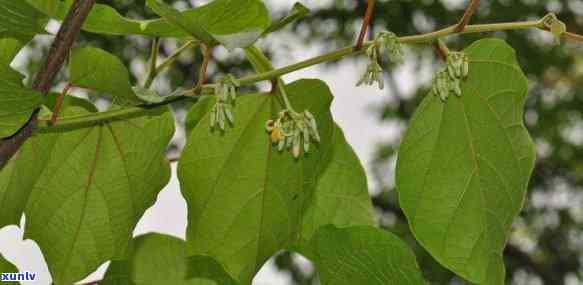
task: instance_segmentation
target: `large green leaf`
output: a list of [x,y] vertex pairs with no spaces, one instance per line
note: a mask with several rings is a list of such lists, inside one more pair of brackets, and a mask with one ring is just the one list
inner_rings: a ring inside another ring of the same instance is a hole
[[399,150],[396,179],[400,203],[409,221],[411,229],[418,240],[438,261],[456,273],[473,282],[487,284],[502,284],[504,279],[503,251],[513,219],[522,207],[530,175],[533,169],[535,154],[533,144],[523,124],[523,109],[527,91],[527,81],[517,63],[514,50],[501,40],[487,39],[476,42],[465,50],[470,59],[470,73],[468,79],[462,83],[462,97],[452,96],[444,103],[430,93],[418,108]]
[[13,85],[20,86],[24,76],[10,67],[10,65],[17,54],[21,49],[24,45],[22,41],[12,38],[0,38],[0,83],[3,85]]
[[413,253],[404,242],[394,235],[386,231],[368,226],[360,226],[341,229],[331,226],[326,226],[319,229],[310,241],[300,252],[314,262],[322,285],[352,285],[356,284],[379,285],[416,285],[425,283]]
[[43,98],[41,94],[35,91],[25,88],[22,84],[23,75],[13,70],[10,65],[16,55],[23,45],[21,41],[13,38],[2,38],[0,41],[0,138],[9,137],[18,131],[30,118],[34,110],[43,103]]
[[[261,0],[216,0],[206,5],[181,12],[175,10],[162,2],[148,2],[152,7],[167,19],[141,20],[135,20],[124,17],[111,7],[103,4],[95,4],[83,26],[84,30],[97,33],[120,35],[136,34],[159,37],[175,37],[184,38],[195,35],[206,41],[215,40],[222,43],[231,48],[249,45],[256,40],[271,23],[268,11]],[[58,0],[25,0],[29,3],[47,15],[60,20],[64,18],[73,0],[66,0],[62,2]],[[186,22],[186,26],[179,24]]]
[[358,158],[344,137],[342,130],[336,126],[334,132],[332,143],[333,147],[331,151],[329,164],[318,177],[314,193],[304,212],[302,231],[302,242],[308,241],[319,228],[329,224],[341,227],[360,225],[376,225],[372,203],[369,195],[366,174]]
[[[132,235],[135,225],[146,209],[154,203],[156,195],[167,183],[170,177],[170,166],[165,157],[166,147],[174,131],[174,120],[165,107],[152,110],[146,117],[122,121],[118,121],[80,129],[37,134],[27,141],[23,148],[0,174],[0,192],[4,194],[2,202],[2,220],[9,217],[12,223],[19,216],[22,205],[26,204],[25,210],[27,221],[25,236],[36,241],[42,250],[56,284],[70,284],[84,277],[105,261],[124,254]],[[73,106],[65,111],[65,115],[76,115],[85,114],[89,111]],[[4,205],[16,204],[5,209]]]
[[230,49],[238,47],[245,47],[254,43],[271,24],[269,13],[262,0],[216,0],[208,4],[185,13],[182,13],[165,3],[164,0],[147,0],[147,4],[151,8],[158,14],[174,25],[195,37],[209,43],[216,41],[221,43]]
[[113,260],[111,261],[103,278],[98,284],[105,285],[135,285],[135,283],[131,277],[129,261],[126,259],[122,260]]
[[[207,280],[201,278],[218,277],[217,273],[212,276],[202,276],[211,271],[209,271],[202,267],[208,265],[215,266],[216,262],[210,258],[194,259],[191,262],[186,256],[186,242],[180,239],[170,236],[156,233],[152,233],[133,238],[132,248],[128,254],[128,258],[124,260],[116,260],[111,263],[103,280],[99,284],[106,285],[126,285],[130,284],[143,285],[171,284],[180,285],[216,284],[209,279]],[[207,271],[200,274],[194,272],[195,268]],[[199,260],[204,260],[205,264],[199,264]],[[214,267],[207,267],[215,270]],[[219,283],[225,285],[228,283]]]
[[69,64],[70,81],[73,85],[111,94],[118,102],[126,103],[131,102],[142,102],[135,94],[130,83],[129,73],[127,69],[119,59],[113,55],[99,48],[87,47],[75,49],[72,51]]
[[196,278],[204,278],[215,281],[221,285],[237,285],[237,283],[232,277],[228,275],[223,266],[213,259],[207,256],[195,255],[197,256],[192,256],[187,259],[188,270],[187,275],[187,279]]
[[287,152],[278,152],[270,143],[265,128],[266,121],[276,116],[280,109],[277,97],[269,94],[257,94],[242,96],[238,99],[235,113],[236,125],[224,133],[210,132],[209,127],[209,114],[205,115],[191,131],[178,168],[182,192],[188,202],[189,212],[189,223],[187,231],[190,255],[208,255],[225,266],[226,271],[242,284],[248,284],[253,276],[270,256],[294,242],[299,238],[302,221],[302,211],[311,195],[319,167],[323,167],[325,149],[331,145],[333,124],[329,110],[332,97],[326,85],[316,80],[301,80],[286,86],[292,102],[297,110],[309,109],[317,118],[323,142],[308,155],[296,160]]
[[310,13],[310,9],[299,2],[296,2],[286,16],[283,17],[272,23],[268,29],[263,33],[264,36],[270,33],[275,32],[298,20],[303,18]]
[[0,86],[0,138],[9,137],[15,133],[28,121],[35,109],[43,103],[44,99],[41,94],[33,90],[25,89],[21,87],[6,85]]
[[5,37],[18,39],[24,42],[28,42],[33,37],[37,34],[43,31],[48,19],[25,1],[19,0],[20,1],[10,0],[0,0],[0,38],[5,38]]
[[[18,225],[20,221],[31,191],[38,178],[43,171],[50,157],[49,153],[54,146],[53,141],[47,140],[41,140],[39,135],[33,135],[19,150],[4,168],[0,172],[0,228],[9,225]],[[74,115],[77,113],[76,109],[80,108],[96,112],[95,107],[88,101],[76,98],[72,96],[67,96],[63,103],[63,111],[62,115]],[[48,105],[52,105],[55,98],[59,94],[50,94],[47,101]]]
[[[83,30],[96,33],[115,35],[130,35],[134,34],[141,35],[161,37],[187,37],[188,34],[174,27],[163,19],[147,20],[136,20],[124,17],[112,7],[102,4],[95,4],[83,25]],[[24,0],[46,15],[59,20],[64,19],[73,1],[69,0],[62,1],[58,0]]]

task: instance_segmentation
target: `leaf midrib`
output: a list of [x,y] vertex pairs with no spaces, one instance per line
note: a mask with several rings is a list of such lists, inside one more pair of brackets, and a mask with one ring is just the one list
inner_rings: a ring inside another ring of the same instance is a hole
[[86,208],[87,206],[87,198],[90,186],[92,185],[100,155],[103,132],[103,126],[98,126],[98,135],[96,143],[95,154],[88,177],[87,182],[85,186],[84,197],[81,208],[82,212],[73,237],[73,241],[70,248],[68,256],[69,257],[65,263],[64,268],[67,268],[70,263],[72,259],[72,255],[76,244],[79,238],[80,231],[87,212]]

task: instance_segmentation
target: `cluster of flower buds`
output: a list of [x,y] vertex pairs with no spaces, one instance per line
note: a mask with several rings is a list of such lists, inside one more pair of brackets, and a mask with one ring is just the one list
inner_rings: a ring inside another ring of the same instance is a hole
[[377,82],[380,89],[384,89],[384,79],[383,70],[379,63],[375,61],[369,64],[366,71],[358,82],[356,86],[360,86],[363,84],[370,85],[368,86],[375,84],[373,83]]
[[446,64],[448,72],[451,78],[459,79],[463,79],[467,77],[469,72],[469,59],[465,53],[461,52],[450,52],[446,59]]
[[370,60],[369,64],[366,71],[358,82],[357,87],[363,84],[372,85],[376,82],[381,90],[384,88],[384,83],[383,70],[379,63],[380,57],[387,52],[389,61],[396,63],[402,63],[404,60],[404,55],[402,45],[397,36],[393,33],[385,30],[377,35],[371,45],[367,48],[366,53]]
[[210,114],[210,127],[214,129],[217,125],[224,132],[227,121],[231,124],[234,124],[234,119],[233,110],[235,106],[236,96],[236,88],[239,87],[239,83],[232,75],[227,75],[219,80],[215,88],[215,95],[217,96],[217,100]]
[[455,95],[460,96],[462,95],[461,84],[462,80],[468,76],[469,72],[469,58],[462,52],[450,52],[446,59],[446,68],[438,72],[433,80],[432,89],[433,94],[440,97],[443,102],[448,98],[449,94],[453,91]]
[[379,57],[388,52],[388,58],[391,62],[398,63],[402,63],[404,60],[404,54],[402,46],[397,35],[389,31],[383,31],[376,36],[374,41],[368,48],[366,52],[370,59],[373,60],[373,59],[378,61]]
[[266,129],[269,133],[272,144],[277,144],[277,147],[280,152],[286,149],[290,150],[295,158],[298,158],[301,153],[302,145],[305,152],[309,152],[311,142],[320,142],[320,138],[316,121],[313,115],[307,109],[303,113],[299,113],[287,109],[280,112],[276,120],[269,120],[266,124]]

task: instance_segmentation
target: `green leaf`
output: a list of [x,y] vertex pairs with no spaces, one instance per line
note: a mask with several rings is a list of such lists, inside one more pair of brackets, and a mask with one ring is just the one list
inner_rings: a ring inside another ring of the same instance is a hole
[[160,94],[153,90],[147,89],[139,86],[135,86],[131,88],[135,95],[143,101],[149,104],[155,104],[160,103],[164,101],[164,99]]
[[302,242],[308,241],[320,227],[331,224],[340,227],[345,227],[359,225],[366,225],[375,226],[376,222],[371,200],[369,195],[366,174],[358,158],[344,137],[342,130],[337,125],[334,129],[333,142],[333,147],[331,151],[329,164],[318,177],[314,193],[304,213],[302,232]]
[[235,111],[236,125],[223,133],[210,131],[208,112],[196,125],[190,134],[179,164],[178,171],[182,192],[188,202],[189,212],[187,233],[189,245],[189,254],[210,256],[225,266],[225,270],[242,284],[248,284],[264,262],[276,252],[286,247],[298,239],[301,226],[302,212],[313,189],[319,168],[325,166],[323,155],[331,144],[333,124],[329,109],[332,97],[326,85],[318,80],[301,80],[286,86],[291,100],[297,110],[309,109],[315,116],[319,125],[322,143],[314,147],[311,153],[296,160],[287,152],[279,152],[271,144],[265,129],[266,121],[275,117],[280,110],[278,98],[269,94],[253,94],[239,97]]
[[289,24],[299,20],[303,18],[310,13],[310,9],[299,2],[296,2],[289,13],[284,17],[278,20],[271,25],[263,34],[263,36],[267,35],[267,34],[275,32],[283,28]]
[[131,276],[134,282],[138,284],[178,284],[184,281],[186,277],[186,243],[181,239],[166,235],[158,234],[149,234],[134,238],[134,248],[130,264],[131,272]]
[[[177,29],[163,19],[147,20],[136,20],[124,17],[112,7],[102,4],[95,4],[82,27],[85,31],[96,33],[114,35],[142,35],[156,37],[187,37],[187,34]],[[64,19],[73,1],[69,0],[62,1],[58,0],[24,0],[38,10],[46,15],[61,21]]]
[[148,7],[149,7],[156,13],[161,16],[170,23],[178,28],[196,38],[208,43],[212,43],[213,39],[209,32],[203,27],[196,17],[188,17],[184,15],[180,12],[164,2],[163,0],[147,0],[146,2]]
[[[41,135],[35,134],[21,147],[14,157],[0,172],[0,228],[9,225],[18,225],[20,221],[31,191],[38,178],[44,170],[50,157],[49,154],[54,146],[53,140],[40,139]],[[71,96],[67,96],[63,102],[62,107],[64,116],[73,115],[77,115],[79,109],[97,113],[95,106],[86,100]],[[47,99],[47,104],[51,109],[56,99],[60,94],[50,93]]]
[[17,1],[13,0],[0,0],[0,20],[0,38],[15,38],[23,42],[28,42],[37,34],[43,32],[45,26],[48,20],[45,16],[40,13],[26,2],[21,0]]
[[127,69],[118,58],[103,50],[91,47],[76,48],[72,51],[69,64],[70,81],[74,86],[86,88],[92,90],[111,94],[118,103],[126,104],[132,102],[141,102],[134,92],[130,83],[129,73]]
[[237,285],[237,282],[232,278],[228,274],[223,267],[223,266],[213,259],[207,256],[196,255],[196,256],[189,257],[187,262],[188,268],[187,279],[196,278],[203,278],[216,281],[219,285]]
[[212,45],[216,41],[224,45],[229,49],[248,46],[254,43],[270,25],[270,17],[267,9],[261,0],[216,0],[208,4],[186,12],[182,13],[165,3],[164,0],[147,0],[147,5],[158,14],[171,23],[194,37]]
[[49,158],[48,153],[53,145],[49,141],[45,142],[41,141],[37,136],[33,136],[24,144],[10,161],[0,172],[0,228],[9,225],[19,225],[25,207],[35,183],[37,179],[43,171]]
[[500,284],[504,280],[503,251],[514,218],[521,210],[535,158],[534,146],[523,123],[523,110],[527,92],[527,81],[517,63],[514,50],[500,39],[487,39],[476,42],[465,50],[470,60],[470,71],[468,79],[462,83],[462,97],[449,97],[445,103],[431,94],[427,96],[418,108],[399,150],[396,174],[396,180],[400,203],[416,238],[440,263],[471,282],[486,284]]
[[[157,193],[168,183],[170,176],[170,166],[165,157],[165,150],[174,132],[174,121],[167,108],[156,108],[145,117],[108,123],[91,127],[47,133],[38,133],[26,142],[20,151],[0,174],[0,185],[2,218],[11,217],[11,223],[21,216],[22,205],[26,205],[25,210],[27,221],[24,237],[34,239],[40,246],[56,284],[70,284],[83,278],[107,260],[124,255],[136,224],[146,209],[154,203]],[[68,116],[86,114],[93,110],[85,110],[74,104],[63,113]]]
[[24,88],[22,82],[23,76],[19,73],[13,70],[10,65],[16,55],[23,46],[23,43],[19,40],[11,38],[2,38],[0,41],[0,138],[9,137],[16,133],[30,118],[34,110],[43,103],[44,99],[40,93],[29,89]]
[[333,226],[326,226],[317,231],[307,246],[299,251],[314,262],[322,285],[352,285],[356,284],[379,285],[410,285],[425,284],[413,253],[404,242],[394,235],[386,231],[368,226],[362,226],[340,229]]
[[24,76],[10,67],[10,65],[15,57],[24,45],[22,41],[12,38],[0,38],[0,84],[5,85],[13,85],[22,86],[22,82],[24,78]]
[[20,271],[13,265],[13,264],[8,261],[0,254],[0,273],[16,273]]
[[[218,41],[229,48],[242,47],[249,45],[257,39],[270,24],[269,13],[261,0],[216,0],[206,5],[181,12],[177,11],[160,1],[156,2],[149,0],[148,4],[159,14],[163,15],[167,19],[137,20],[124,17],[109,5],[95,4],[83,26],[83,29],[90,32],[117,35],[130,35],[135,34],[156,37],[171,37],[184,38],[194,35],[207,42]],[[58,0],[25,0],[45,14],[56,19],[63,20],[73,0],[66,0],[62,2]]]
[[43,103],[44,99],[42,95],[36,91],[7,85],[9,86],[0,86],[0,138],[10,137],[14,134],[28,121],[35,109]]
[[189,137],[191,132],[192,132],[208,112],[210,112],[216,102],[216,97],[214,96],[212,97],[202,97],[196,104],[192,106],[191,110],[188,113],[185,122],[186,136]]
[[[152,233],[133,238],[132,248],[128,254],[128,258],[124,260],[114,260],[110,265],[101,284],[108,285],[134,284],[139,285],[175,284],[177,285],[216,284],[207,277],[217,277],[220,272],[217,268],[222,268],[215,261],[207,257],[194,259],[186,257],[186,242],[181,239],[162,234]],[[200,274],[194,270],[206,270]],[[222,285],[227,285],[227,283],[219,283]],[[192,275],[187,276],[191,271]],[[198,263],[204,261],[204,264]]]
[[103,278],[98,284],[105,285],[135,285],[131,277],[130,270],[130,265],[128,260],[112,260],[109,265],[105,274]]

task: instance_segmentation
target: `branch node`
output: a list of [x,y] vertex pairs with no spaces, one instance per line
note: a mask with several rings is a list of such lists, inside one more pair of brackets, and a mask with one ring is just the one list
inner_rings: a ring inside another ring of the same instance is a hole
[[480,0],[470,0],[470,3],[467,8],[462,18],[458,23],[454,30],[455,33],[459,33],[464,31],[466,26],[467,26],[471,18],[475,13],[480,4]]

